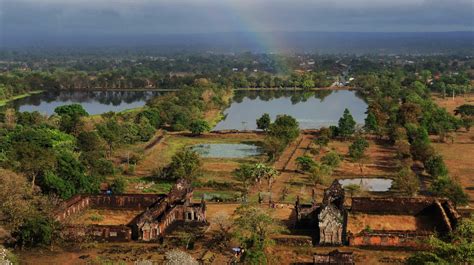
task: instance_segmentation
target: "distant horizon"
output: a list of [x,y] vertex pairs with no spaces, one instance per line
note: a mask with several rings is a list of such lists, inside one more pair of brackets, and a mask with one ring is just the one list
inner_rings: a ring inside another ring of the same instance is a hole
[[276,31],[272,32],[219,32],[197,33],[165,33],[145,34],[141,33],[127,34],[79,34],[73,32],[61,35],[53,34],[26,35],[18,34],[4,35],[0,40],[0,49],[30,49],[41,48],[45,49],[52,48],[129,48],[133,49],[148,48],[156,48],[164,52],[187,51],[240,52],[244,51],[270,53],[275,52],[310,52],[333,53],[352,53],[356,54],[371,53],[454,53],[461,51],[474,54],[474,31],[404,32],[364,32],[320,31]]

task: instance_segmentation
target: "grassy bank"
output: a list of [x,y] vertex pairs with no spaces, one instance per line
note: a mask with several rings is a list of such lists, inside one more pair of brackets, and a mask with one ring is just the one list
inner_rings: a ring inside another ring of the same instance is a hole
[[7,99],[0,100],[0,106],[4,106],[9,102],[19,99],[31,96],[31,95],[38,94],[44,92],[44,90],[34,90],[36,91],[31,91],[28,93],[21,94]]

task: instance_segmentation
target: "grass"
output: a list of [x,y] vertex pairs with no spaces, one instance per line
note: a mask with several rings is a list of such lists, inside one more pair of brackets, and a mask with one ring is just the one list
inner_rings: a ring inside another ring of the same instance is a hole
[[[467,132],[463,130],[455,133],[453,133],[454,139],[454,144],[449,140],[445,143],[433,142],[433,146],[435,150],[441,153],[448,168],[450,175],[459,181],[470,198],[469,206],[474,206],[474,180],[472,177],[474,174],[474,169],[472,166],[472,159],[474,156],[474,131],[472,128],[471,131]],[[448,96],[444,99],[438,95],[434,95],[432,98],[438,105],[444,108],[449,112],[453,114],[455,109],[459,106],[465,104],[474,104],[474,94],[468,94],[460,96],[456,96],[454,100]]]
[[128,188],[132,192],[152,193],[165,194],[169,192],[174,184],[174,181],[170,180],[160,180],[154,179],[150,177],[143,177],[139,178],[130,178],[128,182],[129,183]]
[[[151,172],[153,169],[167,165],[170,162],[173,155],[180,150],[186,147],[198,144],[211,143],[242,143],[249,140],[245,139],[224,137],[189,137],[181,135],[171,134],[167,134],[160,144],[156,146],[148,152],[144,158],[139,162],[136,170],[141,172],[146,171]],[[236,159],[225,159],[203,158],[204,164],[204,168],[206,171],[206,163],[218,161],[225,164],[230,161],[235,164]]]
[[0,100],[0,106],[4,106],[9,102],[23,98],[28,97],[32,95],[37,94],[44,92],[44,90],[33,90],[35,91],[30,91],[30,92],[14,96],[8,99],[6,99]]
[[236,191],[224,191],[204,190],[196,189],[194,192],[194,198],[196,199],[201,198],[204,196],[205,200],[212,201],[219,199],[219,201],[236,201],[240,196],[240,192]]

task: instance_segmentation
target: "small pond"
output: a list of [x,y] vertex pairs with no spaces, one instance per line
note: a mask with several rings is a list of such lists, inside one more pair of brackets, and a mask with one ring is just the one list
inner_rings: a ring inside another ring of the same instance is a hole
[[345,108],[349,109],[356,122],[362,124],[366,116],[367,104],[359,97],[355,91],[341,90],[339,91],[323,91],[313,92],[291,91],[271,91],[261,92],[237,91],[229,108],[224,111],[225,118],[217,124],[214,130],[227,130],[231,129],[244,130],[256,129],[256,120],[265,113],[269,114],[273,121],[279,114],[287,114],[293,116],[299,123],[301,129],[316,129],[324,126],[337,125],[339,119],[342,115]]
[[213,158],[244,158],[253,156],[257,156],[262,154],[262,150],[259,146],[251,144],[247,144],[239,143],[235,144],[219,143],[213,144],[200,144],[192,146],[191,149],[199,153],[202,157]]
[[339,182],[343,187],[352,184],[359,185],[363,191],[364,190],[378,192],[385,192],[389,190],[391,188],[393,180],[392,179],[378,178],[353,178],[349,179],[340,179],[338,180]]
[[148,100],[155,96],[162,94],[164,92],[148,91],[48,91],[43,93],[32,95],[28,97],[16,100],[8,104],[12,107],[20,111],[29,111],[27,112],[37,111],[43,114],[49,115],[54,114],[54,109],[59,106],[76,103],[81,104],[88,113],[92,115],[99,114],[111,111],[118,112],[143,106],[146,102]]

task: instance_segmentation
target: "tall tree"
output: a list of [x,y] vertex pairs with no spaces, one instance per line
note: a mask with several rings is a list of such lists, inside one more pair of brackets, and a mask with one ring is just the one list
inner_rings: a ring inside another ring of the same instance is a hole
[[346,139],[354,134],[356,122],[355,121],[349,110],[346,108],[344,111],[343,116],[339,119],[338,126],[338,131],[339,135]]
[[263,131],[267,131],[271,123],[271,119],[269,114],[268,113],[264,113],[258,120],[257,118],[256,125],[257,123],[257,128],[263,130]]

